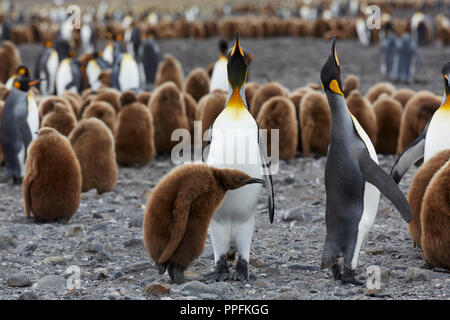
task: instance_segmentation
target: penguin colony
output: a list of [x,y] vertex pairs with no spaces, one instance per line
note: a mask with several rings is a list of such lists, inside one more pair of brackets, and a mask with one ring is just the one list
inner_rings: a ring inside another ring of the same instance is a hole
[[[236,37],[234,47],[228,51],[221,41],[219,56],[210,76],[203,68],[194,69],[185,79],[181,63],[172,55],[166,54],[157,67],[153,91],[126,90],[113,84],[120,80],[120,69],[111,75],[111,88],[103,83],[92,89],[73,68],[78,64],[73,54],[60,59],[69,65],[64,88],[50,92],[58,95],[40,96],[40,91],[31,88],[35,83],[27,73],[17,68],[5,72],[5,83],[13,76],[12,85],[0,107],[0,138],[5,166],[2,181],[12,180],[18,184],[22,179],[25,214],[40,221],[69,220],[76,212],[81,202],[81,193],[94,188],[99,194],[114,190],[120,166],[145,166],[158,154],[169,153],[178,142],[171,140],[171,133],[178,128],[188,130],[193,138],[194,121],[201,120],[205,164],[185,164],[173,170],[156,185],[148,199],[143,222],[143,238],[148,254],[156,263],[161,274],[167,271],[171,280],[177,283],[184,282],[184,271],[202,253],[208,228],[213,241],[215,270],[209,280],[222,281],[230,279],[242,281],[254,278],[248,267],[250,257],[256,206],[263,184],[267,190],[269,220],[273,221],[275,209],[270,163],[264,156],[271,154],[271,135],[263,137],[261,129],[280,129],[280,158],[288,160],[300,153],[307,157],[313,154],[326,155],[325,183],[327,199],[326,212],[326,236],[320,268],[330,268],[334,278],[344,283],[361,284],[355,276],[361,245],[373,225],[381,192],[390,200],[406,222],[415,244],[423,250],[425,260],[435,267],[450,269],[450,239],[447,232],[450,227],[449,191],[450,161],[448,140],[438,138],[440,134],[449,135],[450,63],[443,66],[445,100],[427,91],[415,92],[406,88],[398,89],[388,83],[375,84],[364,96],[359,90],[359,79],[352,74],[342,83],[335,36],[332,41],[331,52],[320,73],[321,85],[312,83],[291,92],[278,83],[246,83],[248,71],[248,55]],[[234,139],[226,134],[230,128],[250,131],[244,152],[256,157],[256,163],[225,162],[218,155],[238,151]],[[413,179],[407,200],[396,184],[409,167],[422,157],[426,161]],[[389,177],[378,164],[377,153],[401,154]],[[112,42],[112,61],[122,54],[122,59],[135,59],[117,45],[121,37]],[[236,255],[235,273],[230,273],[228,260]],[[8,125],[14,117],[22,119],[15,127]],[[15,53],[7,60],[20,62]],[[10,53],[18,49],[8,42]],[[223,81],[224,71],[228,81]]]

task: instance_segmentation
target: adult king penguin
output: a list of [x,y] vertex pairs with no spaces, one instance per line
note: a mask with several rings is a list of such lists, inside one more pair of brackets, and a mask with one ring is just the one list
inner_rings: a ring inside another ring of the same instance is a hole
[[426,161],[442,150],[450,149],[450,140],[448,139],[450,136],[450,62],[447,62],[442,68],[441,72],[444,82],[444,96],[443,101],[439,109],[435,111],[430,121],[424,129],[421,135],[408,146],[398,158],[391,171],[391,175],[398,184],[406,172],[414,163],[423,158]]
[[138,65],[136,61],[130,53],[121,53],[114,61],[111,78],[111,87],[116,89],[120,91],[135,90],[140,88],[140,82],[139,69]]
[[[266,156],[265,140],[254,119],[248,110],[246,103],[244,87],[247,75],[247,66],[244,53],[239,43],[237,33],[234,47],[228,57],[227,67],[228,81],[228,97],[224,110],[219,114],[209,131],[204,152],[207,164],[219,168],[226,168],[239,169],[256,178],[265,177],[269,198],[269,217],[272,224],[274,215],[274,196],[270,169]],[[215,212],[210,224],[210,230],[214,251],[214,259],[216,266],[216,271],[213,277],[215,281],[227,280],[230,276],[227,257],[237,251],[238,259],[236,266],[236,272],[232,275],[232,279],[242,281],[249,279],[248,264],[255,217],[255,210],[262,185],[249,185],[240,189],[228,192],[219,209]]]
[[[327,97],[331,113],[330,141],[325,170],[326,208],[326,225],[327,233],[323,253],[321,268],[331,268],[334,278],[345,283],[361,284],[355,277],[355,271],[362,241],[373,225],[378,208],[380,191],[390,200],[408,223],[412,220],[411,209],[406,199],[393,180],[383,169],[379,167],[376,152],[367,134],[347,107],[345,98],[342,92],[342,84],[340,74],[340,67],[335,46],[336,38],[334,37],[332,43],[331,53],[321,71],[321,82]],[[338,258],[343,258],[344,268],[342,275]]]
[[45,81],[41,81],[38,87],[40,91],[43,96],[54,94],[55,83],[56,73],[58,68],[59,62],[59,57],[58,53],[56,49],[52,48],[52,41],[49,40],[45,42],[45,48],[41,54],[38,57],[36,61],[35,72],[34,74],[35,78],[45,79]]
[[40,80],[31,81],[26,77],[20,76],[14,80],[13,87],[7,97],[5,103],[0,123],[0,142],[4,155],[4,160],[6,169],[1,181],[5,182],[12,178],[14,183],[20,183],[25,173],[25,164],[28,146],[37,136],[37,131],[39,128],[39,116],[36,102],[32,94],[27,92],[30,87]]
[[17,69],[15,73],[9,78],[5,84],[5,87],[10,90],[11,89],[12,89],[14,81],[20,76],[22,76],[26,78],[28,78],[30,77],[30,73],[29,69],[25,66],[24,65],[20,65]]
[[217,89],[221,90],[226,91],[228,90],[227,75],[227,59],[226,54],[227,48],[227,44],[226,40],[222,39],[219,42],[219,47],[221,54],[217,62],[215,63],[211,77],[210,86],[210,93]]

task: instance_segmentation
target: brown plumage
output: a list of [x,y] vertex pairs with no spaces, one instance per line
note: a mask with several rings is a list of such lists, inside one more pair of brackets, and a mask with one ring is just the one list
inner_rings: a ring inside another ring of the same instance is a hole
[[1,60],[0,69],[0,81],[4,83],[14,74],[18,67],[22,64],[19,51],[14,43],[5,39],[1,44],[0,55],[0,62]]
[[164,55],[164,59],[158,65],[156,74],[155,79],[155,87],[159,87],[161,85],[166,82],[171,81],[177,86],[179,90],[183,90],[184,77],[184,73],[180,62],[171,54],[168,53]]
[[186,79],[185,84],[184,91],[190,94],[197,102],[205,95],[209,93],[209,89],[210,81],[209,77],[206,71],[202,68],[196,68],[189,73]]
[[414,96],[416,92],[415,91],[411,89],[403,88],[404,89],[399,89],[395,91],[392,95],[392,98],[396,100],[401,103],[402,109],[404,109],[408,101]]
[[450,150],[443,150],[435,155],[423,164],[413,177],[409,190],[408,197],[408,201],[412,210],[412,220],[408,227],[409,232],[415,245],[421,247],[421,212],[424,195],[431,180],[435,174],[450,158]]
[[289,95],[289,99],[293,102],[295,109],[296,116],[298,129],[298,140],[297,149],[301,151],[302,149],[301,133],[300,120],[300,107],[302,98],[308,93],[312,91],[314,91],[313,90],[307,87],[301,87],[303,88],[299,88],[294,91]]
[[121,100],[123,104],[117,120],[117,129],[115,137],[115,144],[117,162],[121,165],[128,166],[143,166],[153,159],[156,151],[154,139],[155,135],[153,116],[146,106],[138,102],[132,91],[127,91],[121,94]]
[[359,78],[355,75],[351,74],[347,76],[344,82],[343,91],[345,97],[348,97],[351,92],[358,89],[360,84]]
[[399,154],[412,142],[421,134],[427,123],[431,118],[434,113],[440,106],[442,98],[435,95],[429,91],[420,91],[409,100],[402,114],[397,149],[397,154]]
[[66,99],[70,104],[75,115],[78,121],[81,117],[82,100],[80,96],[76,93],[72,91],[66,91],[59,97],[62,97]]
[[386,94],[390,95],[395,92],[395,88],[391,83],[385,82],[380,82],[371,87],[366,94],[366,98],[368,99],[370,103],[374,103],[380,94],[384,93],[388,93]]
[[150,99],[149,104],[150,110],[153,116],[155,132],[155,145],[158,153],[170,153],[174,146],[180,142],[176,141],[171,141],[171,136],[173,131],[180,128],[189,130],[189,126],[184,99],[181,93],[173,82],[169,81],[164,83],[154,91]]
[[376,152],[382,154],[395,154],[397,149],[397,145],[401,119],[402,115],[402,104],[385,93],[379,96],[379,97],[373,105],[373,111],[375,112],[378,131],[375,147]]
[[433,177],[428,186],[424,196],[421,212],[421,219],[422,235],[421,240],[423,253],[426,261],[433,266],[444,268],[450,270],[450,180],[450,161],[448,161]]
[[253,117],[256,118],[258,114],[263,103],[272,97],[277,96],[286,96],[285,90],[281,85],[276,82],[271,82],[260,86],[255,92],[250,104],[251,106],[250,111]]
[[298,127],[294,105],[290,99],[285,97],[272,97],[263,104],[256,120],[261,129],[267,129],[267,149],[268,155],[271,155],[271,129],[279,129],[279,157],[282,159],[287,160],[295,157],[297,149],[298,137]]
[[116,131],[116,113],[114,109],[108,102],[102,101],[95,101],[88,106],[83,113],[82,119],[85,119],[93,117],[97,118],[103,121],[111,131],[114,135]]
[[70,104],[67,99],[58,96],[50,95],[41,100],[38,107],[39,115],[40,119],[43,119],[47,113],[54,111],[54,108],[56,104],[61,104],[66,106],[68,110],[70,110],[73,114],[76,117]]
[[46,127],[39,130],[38,138],[32,142],[29,147],[26,163],[26,172],[22,186],[23,196],[26,216],[29,217],[31,213],[36,220],[49,221],[61,219],[70,219],[77,210],[79,206],[81,198],[81,171],[79,163],[67,137],[63,136],[54,129]]
[[[210,127],[214,122],[217,117],[224,109],[227,98],[226,94],[220,91],[214,91],[201,99],[198,104],[199,116],[202,123],[202,146],[204,145],[205,133]],[[195,143],[200,143],[199,141]]]
[[117,180],[118,174],[118,168],[116,160],[115,147],[115,143],[113,135],[106,125],[100,120],[96,118],[89,118],[80,121],[69,137],[71,144],[80,164],[82,176],[82,192],[95,188],[99,194],[113,190]]
[[331,115],[327,100],[324,94],[316,91],[313,91],[306,94],[302,99],[300,105],[300,117],[299,122],[300,122],[302,146],[304,154],[307,158],[311,155],[311,151],[316,151],[322,155],[326,155],[329,142],[329,135]]
[[112,69],[104,69],[106,70],[102,70],[98,77],[98,79],[101,83],[100,87],[107,88],[111,87],[111,83]]
[[152,92],[146,91],[145,92],[141,92],[141,93],[137,95],[137,101],[145,105],[148,105],[149,99],[150,101],[151,93]]
[[153,189],[148,200],[143,221],[143,240],[149,256],[155,261],[162,275],[167,268],[171,280],[181,284],[184,280],[184,271],[203,251],[210,219],[223,200],[227,190],[232,190],[256,181],[243,172],[232,169],[219,169],[202,164],[186,164],[172,170]]
[[245,84],[245,96],[248,108],[251,110],[250,102],[251,102],[255,93],[260,86],[258,83],[254,82],[249,82]]
[[120,111],[120,93],[119,91],[115,89],[107,88],[108,89],[104,89],[100,90],[93,100],[94,101],[103,101],[107,102],[113,107],[116,112],[116,113]]
[[189,126],[189,130],[191,137],[191,143],[194,143],[194,121],[196,121],[200,120],[199,110],[197,108],[197,103],[193,97],[188,93],[184,92],[186,93],[183,93],[183,97],[185,104],[186,110],[186,114],[188,121]]
[[56,129],[58,132],[67,137],[70,133],[76,126],[77,120],[72,112],[68,109],[66,105],[57,102],[54,107],[53,111],[45,115],[42,121],[41,127],[50,127]]
[[367,134],[374,145],[376,144],[377,135],[378,131],[377,122],[376,116],[368,99],[362,96],[358,90],[353,90],[347,98],[346,101],[348,107],[350,111],[358,121],[364,130]]

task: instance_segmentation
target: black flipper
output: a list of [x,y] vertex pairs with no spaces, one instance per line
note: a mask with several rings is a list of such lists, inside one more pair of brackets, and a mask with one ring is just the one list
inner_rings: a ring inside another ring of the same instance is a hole
[[[205,132],[207,134],[204,147],[203,148],[202,157],[203,155],[203,160],[205,163],[208,158],[209,154],[209,150],[212,139],[212,131],[213,125],[211,125],[209,129]],[[202,138],[203,140],[203,135]]]
[[269,196],[268,207],[270,222],[272,225],[274,217],[274,193],[270,166],[271,164],[267,157],[266,142],[263,136],[261,131],[258,125],[258,141],[261,158],[263,171],[264,173],[265,183],[268,195]]
[[390,174],[394,181],[398,184],[403,176],[414,163],[423,158],[424,154],[425,143],[425,139],[429,123],[428,122],[420,136],[409,145],[402,153],[398,158],[395,163],[391,170]]
[[412,212],[409,204],[405,197],[392,178],[376,163],[372,160],[367,150],[365,149],[358,155],[358,161],[363,178],[368,182],[374,185],[382,194],[388,198],[401,215],[404,220],[409,224],[412,220]]

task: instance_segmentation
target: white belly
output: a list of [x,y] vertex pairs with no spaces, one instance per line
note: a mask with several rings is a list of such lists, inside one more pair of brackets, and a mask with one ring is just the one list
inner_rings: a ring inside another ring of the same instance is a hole
[[139,69],[137,64],[130,54],[126,53],[123,57],[121,63],[119,75],[119,82],[121,91],[126,91],[126,90],[139,88],[140,84],[139,75]]
[[227,70],[227,61],[225,60],[226,61],[219,60],[215,65],[211,76],[210,87],[210,92],[212,92],[217,89],[223,90],[223,91],[227,92],[229,84],[228,85]]
[[432,157],[439,152],[446,149],[450,149],[450,110],[447,108],[442,108],[437,110],[433,116],[431,121],[426,135],[424,155],[424,161],[426,161]]
[[[70,66],[70,59],[67,58],[62,61],[61,62],[58,68],[56,75],[56,91],[57,95],[59,95],[66,91],[66,87],[72,80],[72,74]],[[73,90],[73,86],[72,88],[68,88],[67,90]],[[73,91],[76,91],[76,87],[75,90]]]

